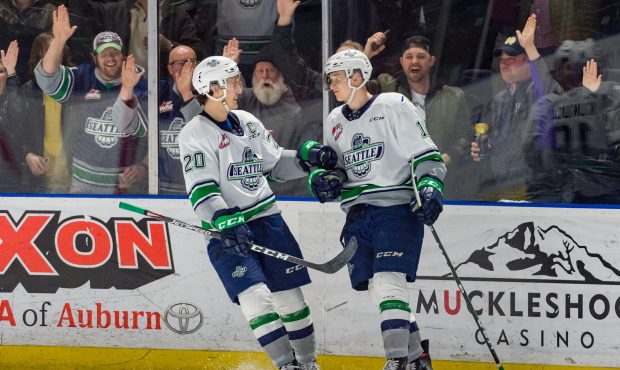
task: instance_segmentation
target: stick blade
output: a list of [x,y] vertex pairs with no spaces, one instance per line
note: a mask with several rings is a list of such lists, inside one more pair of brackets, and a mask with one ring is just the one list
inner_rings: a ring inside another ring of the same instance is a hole
[[319,265],[314,269],[316,269],[323,272],[328,274],[332,274],[338,271],[348,263],[352,258],[355,254],[358,248],[358,244],[356,238],[352,237],[347,244],[343,250],[335,257],[331,260],[323,264]]

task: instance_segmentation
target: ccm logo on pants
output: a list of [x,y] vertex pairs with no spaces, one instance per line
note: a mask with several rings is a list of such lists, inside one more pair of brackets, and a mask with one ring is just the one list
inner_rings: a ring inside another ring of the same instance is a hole
[[376,255],[376,258],[389,257],[402,257],[404,254],[404,252],[387,251],[385,252],[381,252]]

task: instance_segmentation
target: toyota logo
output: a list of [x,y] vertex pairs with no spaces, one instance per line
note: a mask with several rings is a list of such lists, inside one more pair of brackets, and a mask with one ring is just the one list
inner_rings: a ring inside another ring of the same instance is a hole
[[200,308],[194,304],[188,303],[176,303],[167,307],[165,312],[164,319],[165,325],[172,331],[178,334],[190,334],[196,332],[202,326],[204,318]]

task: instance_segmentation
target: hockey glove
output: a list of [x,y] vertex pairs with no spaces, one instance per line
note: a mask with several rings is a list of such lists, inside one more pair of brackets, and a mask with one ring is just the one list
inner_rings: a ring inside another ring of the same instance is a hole
[[233,208],[219,210],[214,213],[212,225],[221,233],[222,247],[226,253],[235,254],[245,257],[249,255],[249,247],[251,246],[253,237],[251,230],[245,222],[245,219],[238,206]]
[[415,197],[412,200],[411,207],[417,220],[422,223],[428,225],[432,225],[438,218],[443,209],[443,196],[440,190],[431,186],[426,186],[419,190],[419,193],[421,204],[418,209],[417,201]]
[[309,174],[306,184],[308,191],[322,203],[332,201],[338,198],[341,193],[344,181],[346,181],[346,174],[339,170],[334,170],[316,169]]
[[336,167],[338,156],[334,149],[326,145],[323,145],[315,141],[307,141],[299,145],[297,152],[297,157],[300,161],[300,163],[305,170],[309,171],[310,167],[317,167],[330,170]]

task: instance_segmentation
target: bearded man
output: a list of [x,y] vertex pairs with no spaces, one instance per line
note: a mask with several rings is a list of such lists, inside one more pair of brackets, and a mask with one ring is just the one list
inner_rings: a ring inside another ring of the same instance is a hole
[[[284,148],[295,149],[302,142],[312,139],[317,139],[308,133],[317,130],[309,130],[303,116],[302,110],[288,85],[284,82],[284,78],[280,71],[272,62],[271,58],[263,53],[259,53],[253,69],[252,82],[252,88],[245,88],[242,94],[238,99],[239,109],[250,112],[260,120],[275,139],[278,144]],[[289,195],[308,196],[303,185],[303,178],[297,185],[295,181],[273,184],[272,188],[277,195]]]

